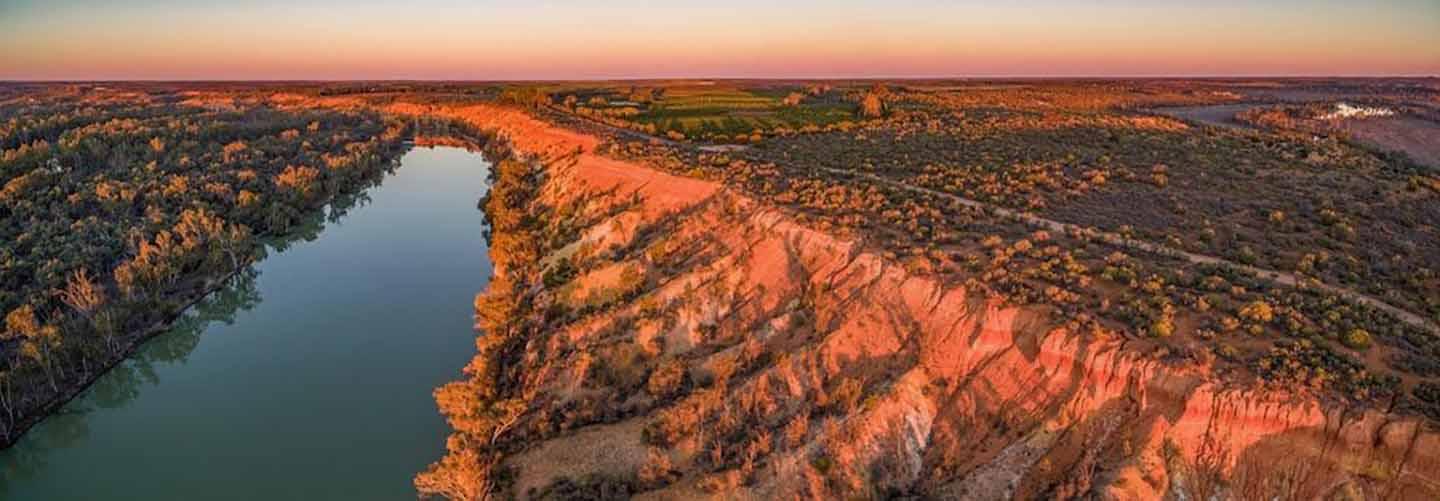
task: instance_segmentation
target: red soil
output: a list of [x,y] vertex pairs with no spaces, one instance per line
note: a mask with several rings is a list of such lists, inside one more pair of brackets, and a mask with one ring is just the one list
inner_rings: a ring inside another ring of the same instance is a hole
[[[773,450],[747,483],[722,481],[714,495],[726,498],[837,498],[882,492],[887,486],[948,499],[1093,495],[1117,499],[1151,499],[1182,494],[1194,499],[1222,479],[1227,493],[1238,498],[1320,498],[1347,493],[1386,499],[1440,499],[1440,436],[1418,421],[1374,411],[1324,405],[1313,395],[1272,388],[1233,385],[1220,380],[1205,362],[1173,362],[1130,348],[1124,339],[1107,332],[1071,332],[1040,313],[974,297],[965,289],[912,273],[853,242],[798,225],[782,213],[705,181],[677,177],[592,153],[598,139],[549,125],[511,109],[483,105],[453,109],[397,103],[386,111],[457,118],[502,132],[519,152],[539,156],[581,151],[572,166],[552,172],[545,196],[557,202],[607,191],[641,194],[643,207],[620,215],[625,224],[600,223],[586,237],[598,245],[628,244],[639,225],[654,223],[684,208],[694,208],[671,234],[673,238],[707,242],[701,250],[721,257],[668,275],[649,299],[669,306],[675,324],[664,331],[654,324],[633,329],[638,343],[666,336],[668,350],[680,354],[739,335],[739,346],[703,356],[705,368],[739,356],[750,342],[785,353],[724,390],[725,409],[760,407],[774,414],[806,404],[800,399],[844,375],[865,374],[867,403],[837,417],[819,419],[800,445]],[[634,451],[644,447],[633,432],[598,441],[583,432],[554,439],[511,458],[523,485],[542,485],[551,475],[582,473],[555,455],[604,458],[603,449]],[[569,328],[569,335],[550,338],[584,355],[613,319],[634,313],[634,304]],[[573,361],[554,361],[533,369],[529,383],[542,392],[574,387]],[[702,477],[692,475],[645,496],[660,499],[696,496]],[[812,302],[815,329],[788,328],[801,300]],[[682,471],[704,444],[681,442],[668,452]],[[824,472],[810,465],[821,455],[836,464]],[[703,327],[716,325],[757,326],[747,330]],[[595,470],[611,470],[616,465],[593,464]]]

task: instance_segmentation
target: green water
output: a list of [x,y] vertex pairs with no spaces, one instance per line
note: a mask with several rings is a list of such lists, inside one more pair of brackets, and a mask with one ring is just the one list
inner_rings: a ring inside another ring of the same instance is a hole
[[249,273],[190,312],[173,330],[147,343],[136,356],[104,376],[82,396],[29,432],[16,446],[0,454],[0,498],[21,500],[414,499],[411,476],[442,455],[447,428],[431,397],[432,388],[455,378],[474,352],[471,302],[491,274],[478,199],[484,192],[488,164],[478,155],[454,148],[414,149],[403,157],[400,168],[346,209],[315,220],[305,238],[277,246]]

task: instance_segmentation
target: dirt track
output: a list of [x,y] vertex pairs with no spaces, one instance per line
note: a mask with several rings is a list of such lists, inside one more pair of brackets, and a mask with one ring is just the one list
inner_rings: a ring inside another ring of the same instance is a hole
[[[1270,283],[1290,287],[1304,286],[1313,287],[1357,303],[1381,310],[1412,326],[1440,336],[1440,327],[1419,315],[1392,305],[1376,297],[1349,289],[1298,276],[1290,273],[1260,268],[1213,256],[1193,253],[1150,242],[1131,239],[1111,232],[1097,232],[1097,237],[1105,242],[1132,250],[1184,259],[1193,264],[1226,266],[1244,271]],[[969,207],[984,209],[1004,217],[1015,219],[1032,226],[1050,231],[1078,231],[1094,232],[1094,229],[1014,210],[940,191],[919,187],[872,174],[837,169],[821,168],[835,175],[862,177],[867,180],[910,191],[942,197]],[[696,148],[694,146],[580,117],[587,122],[624,136],[653,141],[679,148]],[[1227,113],[1232,117],[1238,111],[1259,105],[1249,104],[1208,106],[1201,112],[1189,118],[1210,123],[1205,117],[1213,118],[1219,113]],[[1216,124],[1231,127],[1247,127],[1236,121],[1234,125]]]
[[[1319,289],[1367,306],[1382,310],[1415,327],[1440,335],[1440,327],[1435,326],[1418,315],[1391,305],[1378,298],[1346,288],[1327,284],[1288,273],[1250,266],[1217,257],[1193,253],[1154,243],[1127,238],[1116,233],[1098,232],[1096,236],[1102,241],[1128,249],[1184,259],[1192,264],[1217,265],[1236,268],[1271,283],[1291,287],[1302,285]],[[1015,219],[1035,227],[1055,232],[1078,231],[1089,232],[1093,229],[1009,209],[943,192],[915,186],[871,174],[832,169],[823,169],[838,175],[852,175],[909,191],[942,197],[970,207],[985,209],[1000,216]]]

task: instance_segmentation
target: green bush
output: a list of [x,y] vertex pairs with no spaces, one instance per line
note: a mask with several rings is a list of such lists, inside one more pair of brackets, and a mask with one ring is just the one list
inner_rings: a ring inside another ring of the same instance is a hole
[[1356,328],[1342,335],[1340,340],[1343,345],[1354,350],[1367,350],[1372,344],[1372,337],[1369,332],[1363,329]]

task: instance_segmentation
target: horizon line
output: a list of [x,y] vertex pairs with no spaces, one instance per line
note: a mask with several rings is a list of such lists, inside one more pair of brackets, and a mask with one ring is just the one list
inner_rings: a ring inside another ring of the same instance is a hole
[[512,79],[460,78],[252,78],[149,78],[15,79],[0,78],[0,84],[48,84],[109,83],[326,83],[349,82],[397,83],[418,82],[449,83],[543,83],[645,81],[778,81],[789,80],[812,81],[909,81],[940,80],[1132,80],[1137,79],[1178,80],[1273,79],[1280,80],[1325,79],[1440,79],[1440,73],[1427,74],[1132,74],[1110,75],[1059,75],[1025,74],[947,76],[943,75],[923,76],[638,76]]

